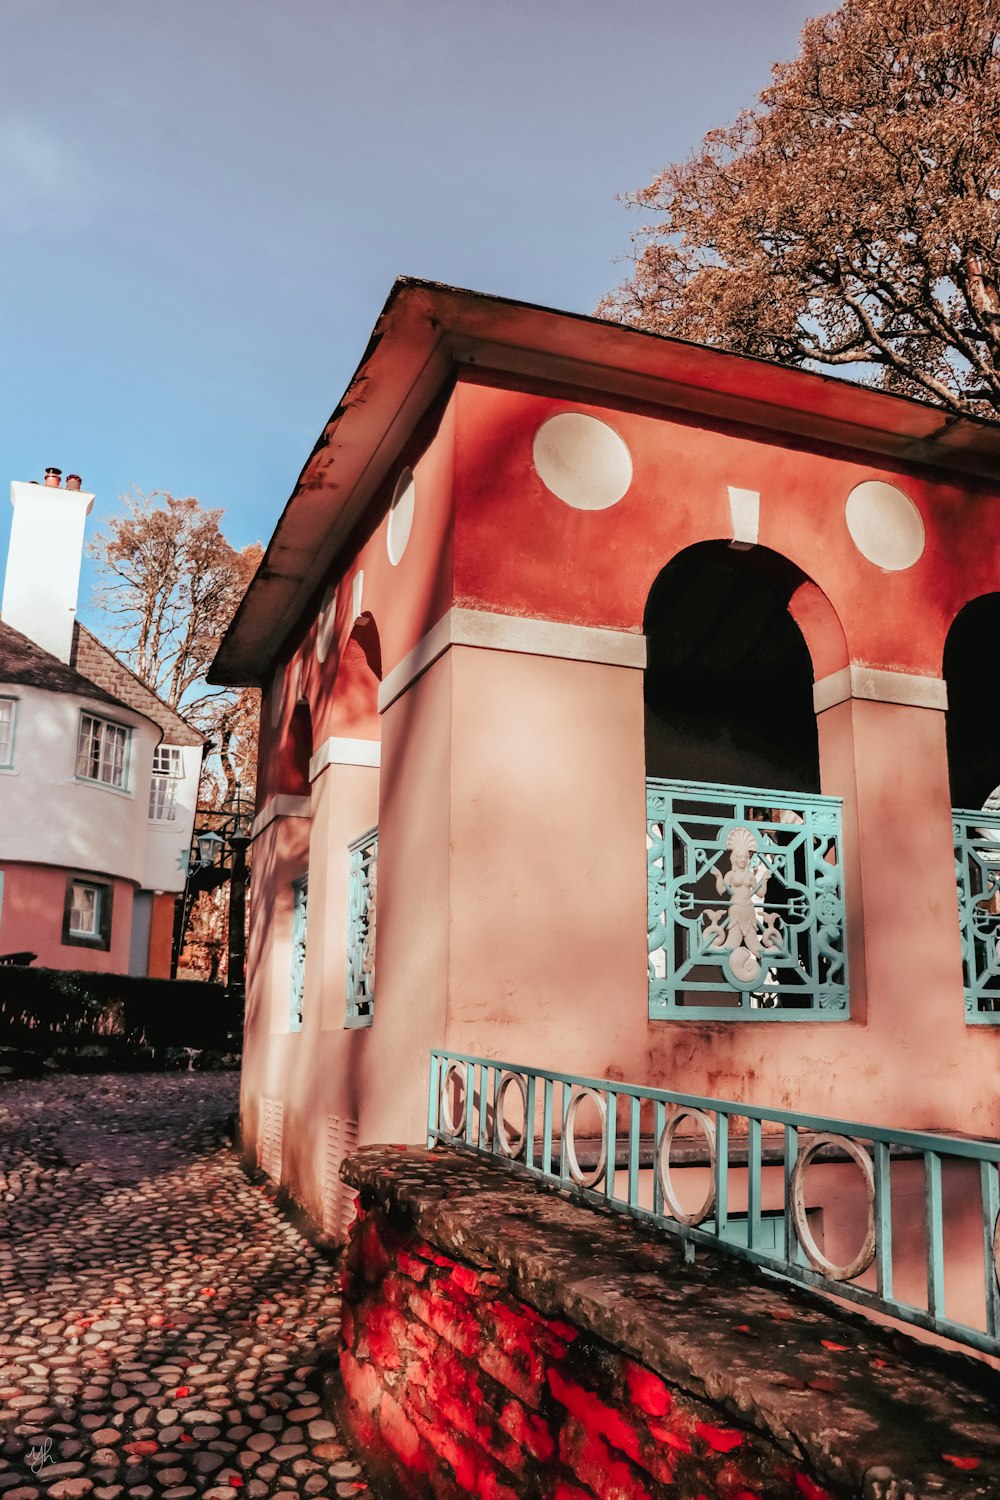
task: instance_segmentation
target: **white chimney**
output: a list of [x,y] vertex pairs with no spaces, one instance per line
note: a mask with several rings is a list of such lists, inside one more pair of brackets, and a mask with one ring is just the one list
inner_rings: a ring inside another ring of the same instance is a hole
[[86,518],[94,505],[95,494],[81,491],[77,475],[69,476],[66,489],[61,487],[61,471],[49,469],[44,484],[13,481],[10,488],[13,515],[0,616],[7,625],[19,631],[64,662],[69,662],[76,614]]

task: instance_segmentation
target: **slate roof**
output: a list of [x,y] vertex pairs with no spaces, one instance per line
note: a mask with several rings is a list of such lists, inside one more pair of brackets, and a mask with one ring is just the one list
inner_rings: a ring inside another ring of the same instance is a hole
[[84,626],[75,622],[71,654],[71,662],[84,677],[113,695],[115,699],[152,720],[163,732],[164,742],[171,745],[197,747],[204,743],[206,737],[193,727],[179,714],[165,703]]
[[104,688],[88,679],[72,666],[65,663],[10,626],[0,620],[0,682],[36,687],[54,692],[84,696],[120,707],[127,706]]
[[157,725],[163,733],[164,743],[183,746],[201,746],[206,737],[191,726],[144,684],[85,627],[77,623],[74,627],[70,664],[65,663],[20,632],[0,620],[0,682],[34,687],[54,692],[81,696],[139,713]]

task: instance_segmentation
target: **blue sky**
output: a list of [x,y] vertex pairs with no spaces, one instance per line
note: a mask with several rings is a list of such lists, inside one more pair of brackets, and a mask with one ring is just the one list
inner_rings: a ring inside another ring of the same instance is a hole
[[40,478],[49,463],[81,474],[104,516],[131,485],[189,495],[226,509],[224,529],[236,545],[267,539],[305,458],[350,376],[395,275],[406,273],[586,313],[621,276],[633,218],[615,197],[697,146],[707,128],[727,122],[767,84],[772,61],[794,55],[804,19],[831,6],[799,0],[615,0],[363,0],[3,0],[0,33],[0,555],[7,551],[9,479]]

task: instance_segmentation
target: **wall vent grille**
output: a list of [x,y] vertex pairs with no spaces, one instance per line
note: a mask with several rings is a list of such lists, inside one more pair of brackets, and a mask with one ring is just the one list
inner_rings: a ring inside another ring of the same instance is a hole
[[280,1183],[282,1178],[283,1124],[283,1105],[281,1101],[262,1096],[260,1102],[259,1132],[258,1139],[258,1162],[260,1167],[275,1183]]
[[324,1165],[323,1224],[325,1235],[331,1239],[344,1240],[354,1216],[355,1191],[340,1180],[339,1171],[342,1162],[358,1145],[358,1124],[356,1120],[330,1115],[327,1119]]

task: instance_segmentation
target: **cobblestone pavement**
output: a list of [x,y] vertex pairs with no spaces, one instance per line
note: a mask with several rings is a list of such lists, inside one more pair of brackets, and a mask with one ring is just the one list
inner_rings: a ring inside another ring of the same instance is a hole
[[224,1134],[224,1121],[238,1101],[234,1074],[179,1074],[55,1078],[0,1084],[0,1500],[76,1500],[156,1500],[356,1497],[367,1484],[320,1408],[316,1341],[340,1317],[335,1272],[245,1176]]

